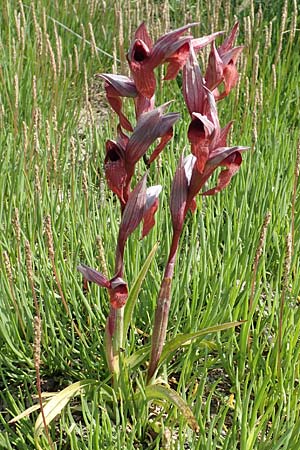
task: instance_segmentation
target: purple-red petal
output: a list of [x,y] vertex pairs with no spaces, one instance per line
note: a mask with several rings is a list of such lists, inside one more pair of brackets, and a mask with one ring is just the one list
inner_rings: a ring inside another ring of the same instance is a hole
[[146,152],[150,146],[157,138],[170,134],[170,129],[179,118],[181,114],[175,113],[167,113],[163,115],[163,113],[169,104],[168,103],[140,116],[136,127],[128,143],[126,151],[126,159],[131,164],[135,164]]
[[192,153],[196,158],[196,164],[197,170],[201,173],[203,172],[205,165],[209,155],[209,146],[211,138],[202,120],[196,118],[191,121],[188,131],[188,138],[191,144],[191,149]]
[[79,272],[81,272],[84,277],[87,281],[96,283],[97,284],[102,287],[109,288],[111,287],[110,281],[101,273],[90,267],[84,264],[80,264],[77,268]]
[[225,31],[219,31],[221,32],[216,32],[206,36],[204,36],[200,38],[196,38],[192,39],[192,45],[196,53],[201,49],[208,45],[209,43],[213,42],[216,38],[217,37],[225,33],[223,32]]
[[139,119],[142,114],[152,111],[154,109],[155,101],[155,95],[151,98],[144,97],[143,95],[139,94],[135,99],[135,109],[137,121]]
[[225,52],[226,52],[230,50],[232,47],[237,35],[239,27],[239,22],[236,22],[229,35],[225,40],[222,45],[218,48],[218,51],[221,57]]
[[216,137],[216,138],[213,139],[213,143],[212,144],[213,148],[226,147],[226,143],[228,134],[233,123],[233,121],[230,121],[225,127],[221,129]]
[[99,76],[104,79],[106,83],[113,87],[117,94],[118,95],[122,97],[133,97],[133,98],[137,96],[137,91],[133,80],[132,80],[126,76],[113,74],[109,74],[103,73],[105,74],[100,74]]
[[126,241],[129,236],[137,227],[139,225],[143,218],[146,201],[146,187],[147,175],[145,175],[136,186],[130,194],[124,210],[119,230],[119,235],[118,242],[121,252],[123,251]]
[[138,89],[139,94],[149,99],[150,99],[154,96],[156,87],[156,80],[154,70],[147,64],[133,62],[129,63],[130,69],[136,85],[137,91]]
[[211,51],[209,57],[208,65],[205,76],[206,84],[207,88],[210,90],[214,90],[223,80],[223,62],[215,46],[215,43],[213,42],[211,47]]
[[218,181],[216,186],[201,194],[207,196],[209,195],[213,195],[219,192],[225,188],[229,185],[231,179],[234,175],[239,169],[242,162],[242,157],[239,152],[235,152],[222,161],[221,165],[227,167],[226,169],[221,171],[218,177]]
[[191,116],[193,112],[204,113],[204,109],[206,94],[204,87],[202,74],[194,51],[191,45],[189,57],[183,70],[183,95],[189,112]]
[[181,46],[175,53],[166,59],[166,62],[169,62],[166,74],[164,78],[164,80],[170,80],[174,79],[178,75],[179,71],[183,68],[186,63],[189,56],[190,48],[190,46],[189,42],[187,42]]
[[132,126],[129,121],[122,112],[122,108],[123,104],[122,100],[115,88],[107,83],[106,82],[105,88],[107,99],[110,105],[119,117],[120,123],[122,127],[129,131],[133,131]]
[[135,33],[134,38],[136,40],[138,39],[144,41],[148,48],[150,49],[153,47],[153,43],[151,38],[149,34],[146,26],[144,22],[142,22],[137,29]]
[[174,177],[171,190],[170,201],[170,206],[173,228],[175,230],[179,232],[182,228],[185,216],[186,204],[187,197],[188,193],[189,181],[186,172],[183,156],[181,156]]
[[148,235],[148,234],[155,224],[155,221],[154,216],[158,208],[159,202],[158,198],[156,198],[149,208],[145,211],[144,215],[143,222],[142,239],[143,238]]
[[170,140],[172,139],[173,135],[173,131],[172,126],[165,134],[161,139],[160,142],[153,151],[148,161],[148,164],[151,164],[159,155],[165,147]]

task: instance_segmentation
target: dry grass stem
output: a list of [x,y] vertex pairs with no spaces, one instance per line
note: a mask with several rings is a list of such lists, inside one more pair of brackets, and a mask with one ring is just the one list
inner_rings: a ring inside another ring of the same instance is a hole
[[273,89],[276,90],[277,85],[277,81],[276,68],[275,64],[272,64],[272,77],[273,85]]
[[33,259],[30,245],[28,240],[25,241],[26,269],[29,282],[29,283],[31,290],[34,303],[34,307],[36,315],[39,316],[40,314],[40,309],[34,285],[34,278]]
[[298,10],[297,0],[293,0],[293,10],[291,27],[290,31],[290,35],[289,39],[291,44],[293,43],[296,33],[297,28]]
[[75,65],[75,69],[78,74],[79,72],[79,60],[78,49],[76,45],[74,45],[74,49]]
[[91,40],[91,52],[93,57],[96,56],[97,56],[97,47],[95,39],[95,37],[93,29],[92,23],[89,22],[88,24],[89,32]]
[[57,68],[59,74],[61,70],[62,60],[62,45],[60,37],[57,30],[57,26],[55,22],[53,22],[53,25],[55,37],[56,54],[57,56],[56,60],[57,62]]
[[50,39],[48,34],[46,34],[46,40],[48,52],[50,58],[51,66],[53,73],[53,78],[55,82],[57,78],[57,65],[54,52],[52,47]]
[[288,9],[288,0],[285,0],[282,11],[280,25],[280,32],[278,45],[274,63],[275,63],[276,66],[278,62],[281,54],[282,49],[282,45],[283,37],[285,29],[287,17]]
[[19,8],[21,17],[22,17],[22,22],[24,27],[26,27],[27,21],[26,23],[26,18],[24,10],[23,2],[20,0],[18,2],[18,4]]
[[35,183],[34,188],[35,186],[35,192],[37,197],[41,202],[42,198],[42,194],[40,178],[39,168],[38,164],[35,164],[34,168],[35,170]]

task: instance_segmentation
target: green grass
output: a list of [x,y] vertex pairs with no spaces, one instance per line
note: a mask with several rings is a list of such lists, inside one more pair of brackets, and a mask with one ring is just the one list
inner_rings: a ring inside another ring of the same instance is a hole
[[[299,293],[300,247],[299,194],[296,201],[294,248],[285,301],[280,376],[277,371],[279,311],[284,276],[286,237],[291,229],[291,206],[299,128],[300,91],[299,82],[299,19],[295,37],[291,42],[290,33],[294,12],[290,2],[280,58],[274,64],[279,43],[283,2],[263,2],[260,25],[257,16],[259,2],[254,2],[255,17],[249,45],[244,52],[245,65],[239,88],[218,105],[222,124],[235,120],[231,143],[248,146],[253,143],[253,124],[256,120],[257,138],[253,150],[245,155],[241,169],[227,190],[211,198],[197,199],[197,212],[188,218],[182,238],[173,287],[168,338],[225,322],[247,319],[254,260],[262,224],[268,210],[272,215],[257,272],[251,319],[239,328],[208,336],[179,351],[162,369],[161,374],[187,401],[199,423],[199,434],[193,433],[175,408],[167,406],[153,410],[143,398],[136,400],[138,409],[132,403],[134,387],[126,386],[119,404],[111,390],[100,388],[109,378],[103,347],[103,336],[108,307],[106,292],[93,285],[87,294],[82,289],[82,279],[76,268],[79,262],[103,269],[100,264],[97,237],[101,236],[108,270],[112,276],[115,244],[120,216],[116,200],[105,185],[103,163],[106,139],[114,138],[117,124],[104,99],[102,84],[95,81],[95,73],[112,71],[113,59],[101,52],[93,53],[89,28],[91,22],[97,47],[112,55],[114,51],[113,38],[119,48],[118,26],[113,2],[93,2],[36,0],[34,15],[30,2],[23,4],[25,23],[20,1],[2,1],[0,16],[0,404],[0,449],[35,449],[33,433],[36,413],[11,426],[8,421],[36,402],[36,378],[33,359],[34,319],[35,313],[26,262],[25,241],[29,241],[33,257],[35,291],[42,311],[41,373],[43,391],[57,391],[82,379],[98,379],[100,385],[70,403],[49,429],[56,449],[182,449],[267,450],[298,450],[300,436]],[[161,183],[164,187],[155,229],[141,242],[137,231],[128,241],[125,257],[126,277],[130,287],[156,241],[160,244],[141,291],[129,336],[128,351],[148,344],[157,295],[170,242],[170,216],[168,208],[170,181],[182,149],[187,146],[188,114],[183,111],[183,119],[176,127],[175,138],[164,152],[161,169],[151,168],[149,184]],[[169,15],[171,28],[198,20],[197,36],[224,28],[226,18],[231,26],[236,14],[241,24],[239,44],[247,40],[246,17],[251,15],[251,2],[228,9],[228,1],[221,2],[218,24],[212,25],[213,3],[193,0],[186,7],[174,0],[159,9],[159,2],[150,0],[148,12],[126,0],[115,3],[123,16],[125,50],[136,24],[144,18],[155,35],[166,29]],[[80,339],[65,311],[52,270],[44,222],[47,215],[51,216],[55,255],[55,265],[65,299],[81,334]],[[156,104],[174,98],[173,111],[184,110],[179,80],[163,84]],[[144,366],[135,369],[134,384],[143,387]],[[271,48],[265,48],[265,27],[273,23]],[[92,122],[86,100],[86,78],[90,87],[90,102],[94,118]],[[254,84],[255,53],[259,55],[258,82]],[[256,119],[254,113],[257,92],[262,92],[262,102],[258,101]],[[51,62],[50,42],[55,57],[56,70]],[[9,257],[12,279],[5,263],[5,254]],[[16,226],[16,210],[19,214],[20,238]],[[61,40],[61,51],[57,49],[57,33]],[[41,448],[50,448],[42,437]],[[167,447],[169,432],[173,443]],[[85,35],[86,43],[75,34]],[[33,87],[34,76],[36,80],[36,96]]]

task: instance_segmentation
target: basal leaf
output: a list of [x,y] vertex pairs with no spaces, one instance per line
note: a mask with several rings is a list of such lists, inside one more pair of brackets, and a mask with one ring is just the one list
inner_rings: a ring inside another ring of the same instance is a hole
[[235,327],[241,325],[245,321],[238,321],[236,322],[229,322],[217,325],[211,327],[205,328],[197,332],[184,334],[180,334],[176,336],[171,340],[165,344],[159,362],[158,367],[175,351],[182,346],[188,343],[193,340],[211,333],[215,333]]

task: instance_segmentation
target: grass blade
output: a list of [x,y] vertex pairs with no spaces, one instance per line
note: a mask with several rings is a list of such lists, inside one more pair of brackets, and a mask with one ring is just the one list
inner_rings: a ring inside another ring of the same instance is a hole
[[174,390],[168,387],[157,384],[152,385],[148,385],[145,389],[145,393],[148,400],[158,399],[160,400],[164,400],[175,405],[186,419],[190,427],[196,432],[200,429],[195,418],[190,408],[180,395]]
[[[87,379],[72,384],[66,388],[54,395],[49,402],[45,405],[44,409],[44,413],[47,425],[49,425],[53,419],[57,416],[73,397],[81,392],[85,387],[90,386],[97,383],[97,380]],[[35,423],[34,436],[36,438],[43,432],[44,426],[43,419],[40,413]]]

